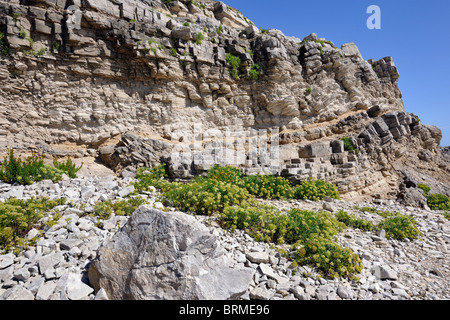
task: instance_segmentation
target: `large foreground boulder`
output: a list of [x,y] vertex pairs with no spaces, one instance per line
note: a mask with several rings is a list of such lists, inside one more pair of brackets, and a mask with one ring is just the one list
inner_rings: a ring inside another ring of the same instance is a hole
[[144,205],[132,215],[126,225],[110,240],[106,242],[99,250],[97,258],[92,264],[88,273],[90,282],[97,293],[102,287],[107,293],[109,298],[115,300],[156,300],[160,299],[173,300],[216,300],[237,299],[246,292],[252,279],[254,271],[249,268],[230,268],[231,261],[224,255],[225,251],[219,244],[215,236],[210,233],[207,228],[193,217],[183,213],[175,212],[163,212]]

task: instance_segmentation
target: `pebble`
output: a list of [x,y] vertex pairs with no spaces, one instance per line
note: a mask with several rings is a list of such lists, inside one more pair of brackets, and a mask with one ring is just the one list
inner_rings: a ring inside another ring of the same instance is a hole
[[270,260],[269,254],[265,252],[251,252],[247,254],[247,257],[251,262],[259,264],[261,263],[265,264],[269,263],[269,258]]
[[[449,287],[450,265],[450,222],[437,212],[400,206],[393,202],[385,202],[375,205],[371,203],[358,203],[328,199],[324,201],[261,201],[282,207],[318,210],[325,209],[331,212],[343,210],[376,223],[382,219],[376,214],[359,212],[354,206],[371,206],[383,211],[400,212],[414,217],[423,235],[422,240],[400,241],[387,239],[385,229],[376,233],[350,228],[337,235],[338,243],[351,249],[360,256],[364,267],[360,274],[355,275],[359,280],[323,278],[313,266],[297,266],[280,254],[278,249],[286,250],[290,246],[278,246],[257,242],[241,230],[230,231],[221,229],[213,218],[198,216],[218,239],[236,265],[254,268],[255,272],[252,283],[241,299],[276,300],[378,300],[382,299],[395,300],[401,299],[420,300],[450,299]],[[46,229],[34,246],[16,255],[12,253],[0,255],[0,300],[108,300],[107,294],[103,289],[96,293],[89,283],[87,271],[91,262],[96,256],[96,251],[106,239],[110,239],[129,218],[111,215],[108,220],[101,221],[85,214],[93,211],[96,201],[119,200],[134,193],[134,187],[130,186],[131,178],[101,177],[82,178],[66,179],[60,182],[42,181],[26,187],[0,184],[0,199],[16,196],[23,199],[46,194],[51,200],[65,195],[72,200],[72,204],[57,207],[62,216],[51,228]],[[144,194],[154,207],[174,211],[157,201],[157,190],[150,190]],[[30,239],[39,235],[39,230],[31,229],[27,235]]]

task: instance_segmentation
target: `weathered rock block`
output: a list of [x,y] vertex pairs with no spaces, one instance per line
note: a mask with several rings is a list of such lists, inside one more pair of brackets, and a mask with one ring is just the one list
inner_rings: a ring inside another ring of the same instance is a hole
[[215,236],[209,233],[207,228],[190,215],[174,212],[167,213],[144,206],[136,211],[125,226],[109,241],[99,249],[98,257],[91,266],[88,273],[90,282],[97,292],[102,288],[106,291],[110,299],[119,300],[177,300],[181,299],[188,300],[236,299],[246,292],[252,280],[254,270],[247,268],[233,268],[224,254],[224,249],[219,246]]

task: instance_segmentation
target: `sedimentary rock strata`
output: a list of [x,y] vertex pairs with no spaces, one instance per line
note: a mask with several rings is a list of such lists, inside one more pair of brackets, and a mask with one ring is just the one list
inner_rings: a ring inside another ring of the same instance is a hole
[[[0,70],[0,148],[31,148],[57,156],[97,156],[120,171],[128,166],[151,165],[166,161],[171,165],[174,176],[187,177],[207,169],[210,162],[231,162],[222,153],[236,153],[233,162],[250,173],[276,171],[300,179],[311,176],[330,180],[351,197],[378,194],[382,197],[395,197],[401,178],[394,164],[408,165],[439,182],[449,181],[449,164],[439,148],[441,134],[438,128],[424,125],[405,110],[398,85],[399,73],[391,57],[365,61],[354,43],[343,44],[339,49],[329,40],[312,34],[303,39],[285,36],[280,30],[261,30],[239,12],[223,3],[209,0],[189,1],[70,1],[12,1],[0,1],[0,30],[3,34]],[[269,146],[253,154],[245,144],[261,130],[267,130]],[[345,136],[349,136],[361,153],[356,154],[343,150],[338,141]],[[240,133],[227,143],[222,142],[227,130]],[[173,157],[173,147],[184,150],[183,161]],[[145,141],[144,145],[126,149],[129,140]],[[270,147],[279,142],[279,157],[271,153]],[[229,60],[230,55],[239,59],[235,72]]]

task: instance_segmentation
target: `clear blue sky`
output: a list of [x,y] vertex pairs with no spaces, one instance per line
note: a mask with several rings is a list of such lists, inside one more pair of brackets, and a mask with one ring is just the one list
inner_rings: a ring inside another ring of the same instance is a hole
[[[438,126],[443,132],[442,146],[450,146],[450,0],[430,0],[426,1],[410,0],[324,0],[320,1],[284,0],[223,0],[226,4],[239,10],[260,28],[267,29],[273,28],[281,30],[286,36],[295,36],[302,39],[312,32],[331,41],[338,47],[345,43],[353,42],[357,45],[364,59],[379,59],[391,55],[400,73],[399,86],[402,92],[406,111],[416,114],[423,123]],[[378,5],[381,10],[381,30],[368,30],[366,22],[370,15],[365,12],[370,5]]]

